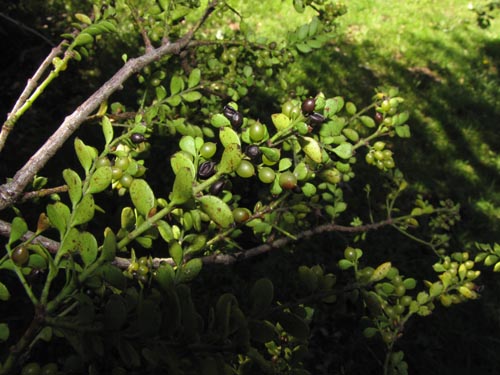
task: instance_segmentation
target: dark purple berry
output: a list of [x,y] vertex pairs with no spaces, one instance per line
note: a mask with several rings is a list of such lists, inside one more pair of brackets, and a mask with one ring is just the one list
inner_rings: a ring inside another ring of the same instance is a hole
[[255,145],[250,145],[246,147],[245,152],[245,153],[250,159],[254,160],[258,158],[262,153],[259,147]]
[[313,98],[308,98],[304,100],[301,107],[302,111],[305,115],[311,114],[314,110],[315,106],[315,99]]
[[145,140],[145,136],[143,134],[137,133],[133,133],[130,137],[131,141],[135,144],[137,144],[141,143]]
[[224,116],[230,120],[232,119],[234,115],[237,111],[232,107],[229,105],[225,105],[223,109],[223,112]]
[[315,112],[313,112],[309,117],[309,124],[313,126],[322,124],[326,119],[322,114]]
[[216,171],[215,170],[216,162],[210,161],[206,161],[201,164],[198,169],[198,177],[204,179],[206,179],[214,175]]
[[237,128],[239,128],[243,123],[243,115],[239,112],[235,112],[230,120],[232,127]]
[[216,196],[220,194],[223,190],[226,182],[224,179],[221,179],[217,181],[210,186],[209,191],[210,194]]

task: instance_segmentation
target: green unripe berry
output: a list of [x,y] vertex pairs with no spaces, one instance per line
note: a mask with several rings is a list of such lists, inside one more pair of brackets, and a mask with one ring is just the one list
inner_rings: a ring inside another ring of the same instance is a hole
[[294,189],[297,185],[297,179],[295,175],[291,172],[290,171],[286,171],[286,172],[281,173],[279,179],[279,183],[280,187],[286,190],[290,190]]
[[232,211],[233,217],[236,223],[241,223],[245,222],[250,218],[251,214],[251,212],[246,208],[241,207],[237,207]]
[[24,246],[20,246],[13,250],[12,253],[11,258],[14,263],[19,266],[21,266],[27,263],[29,259],[29,253],[28,249]]
[[373,144],[373,149],[377,151],[382,151],[385,147],[385,142],[381,141],[378,141]]
[[357,258],[356,250],[355,249],[351,247],[347,247],[344,252],[344,258],[352,262],[356,260]]
[[115,180],[119,180],[123,175],[123,170],[120,168],[116,166],[113,166],[112,169],[112,179]]
[[128,174],[124,174],[120,179],[120,184],[125,188],[129,188],[131,185],[133,181],[133,177],[132,176]]
[[217,150],[217,147],[215,143],[211,142],[205,142],[202,146],[200,150],[200,155],[206,159],[209,159],[214,156]]
[[258,142],[262,140],[265,136],[266,132],[266,130],[265,126],[258,122],[254,122],[250,127],[249,132],[250,137],[253,142]]
[[273,182],[275,179],[276,174],[275,174],[274,170],[268,167],[261,167],[258,172],[258,176],[261,182],[268,184]]
[[115,160],[115,166],[123,170],[126,170],[128,167],[130,163],[128,157],[120,157]]
[[242,160],[237,169],[236,170],[237,175],[243,178],[247,178],[252,177],[255,173],[255,168],[253,164],[247,160]]

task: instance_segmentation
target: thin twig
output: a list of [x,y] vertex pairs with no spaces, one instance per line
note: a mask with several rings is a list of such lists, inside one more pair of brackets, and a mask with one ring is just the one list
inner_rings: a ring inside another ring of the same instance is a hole
[[9,113],[0,133],[0,153],[4,147],[9,134],[13,127],[16,121],[15,117],[18,111],[25,103],[37,86],[39,81],[47,69],[51,67],[54,58],[62,53],[62,43],[53,48],[35,72],[32,78],[29,79],[26,86],[16,102],[10,113]]

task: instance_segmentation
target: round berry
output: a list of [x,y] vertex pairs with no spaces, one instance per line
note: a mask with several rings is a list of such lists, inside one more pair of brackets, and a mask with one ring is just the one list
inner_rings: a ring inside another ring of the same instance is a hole
[[115,166],[123,170],[126,170],[128,167],[130,163],[128,157],[118,157],[115,161]]
[[243,123],[243,115],[239,112],[235,112],[233,116],[230,120],[232,127],[236,128],[240,127]]
[[304,100],[302,104],[301,109],[304,114],[310,114],[314,111],[315,105],[315,99],[313,98],[308,98]]
[[385,147],[385,142],[381,141],[378,141],[373,144],[373,148],[377,151],[382,151]]
[[123,175],[123,170],[120,168],[116,166],[113,166],[112,169],[112,178],[113,180],[117,180],[121,178]]
[[251,214],[249,210],[247,208],[239,207],[237,208],[236,208],[232,211],[233,217],[236,223],[241,223],[245,222],[249,219]]
[[283,104],[281,109],[282,113],[286,115],[288,117],[290,117],[290,114],[293,108],[294,108],[294,104],[290,101],[288,101]]
[[105,166],[110,166],[111,164],[110,160],[106,157],[102,157],[102,158],[97,159],[96,164],[96,168],[104,167]]
[[254,175],[255,173],[255,169],[253,164],[247,160],[242,160],[237,169],[236,170],[237,175],[243,178],[248,178]]
[[225,186],[225,180],[223,179],[221,179],[212,184],[209,189],[210,194],[215,196],[220,194],[223,190]]
[[264,125],[263,125],[259,122],[255,122],[250,126],[249,133],[250,137],[253,142],[258,142],[262,140],[265,136],[266,132],[266,129]]
[[212,161],[206,161],[201,164],[198,169],[198,177],[204,179],[206,179],[212,176],[216,173],[215,167],[216,163]]
[[260,148],[258,146],[254,145],[250,145],[245,149],[245,153],[250,159],[254,160],[258,158],[261,154]]
[[275,179],[276,174],[275,174],[274,170],[268,167],[261,167],[258,173],[258,178],[259,178],[261,182],[268,184],[273,182]]
[[41,370],[41,375],[54,375],[58,374],[58,366],[56,363],[52,362],[44,365]]
[[139,133],[133,133],[130,137],[131,141],[135,144],[138,144],[144,141],[145,140],[145,136],[143,134]]
[[231,106],[230,105],[226,105],[225,107],[224,105],[223,112],[224,116],[230,120],[231,120],[237,111]]
[[200,150],[200,155],[206,159],[209,159],[215,155],[217,148],[216,144],[212,142],[205,142],[202,146]]
[[351,261],[351,262],[356,260],[357,258],[356,250],[354,248],[350,247],[349,247],[345,249],[344,254],[344,258],[347,260]]
[[27,263],[29,259],[29,252],[27,248],[23,246],[20,246],[13,250],[11,258],[12,258],[12,260],[16,265],[21,266]]
[[132,176],[128,174],[124,174],[120,179],[120,181],[121,185],[125,188],[129,188],[131,185],[133,181],[133,177]]
[[309,115],[309,124],[313,126],[322,124],[326,119],[322,114],[315,112]]
[[279,183],[280,187],[286,190],[290,190],[294,189],[297,185],[297,179],[295,175],[291,172],[290,171],[286,171],[286,172],[281,173],[279,177]]

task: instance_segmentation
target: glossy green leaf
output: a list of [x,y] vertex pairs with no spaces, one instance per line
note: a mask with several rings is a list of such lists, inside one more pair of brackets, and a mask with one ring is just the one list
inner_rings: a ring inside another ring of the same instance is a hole
[[162,101],[167,96],[167,92],[165,87],[161,85],[155,88],[156,99],[159,101]]
[[180,148],[194,157],[197,155],[195,139],[191,136],[184,136],[180,139],[179,144]]
[[204,234],[195,235],[195,236],[193,240],[187,248],[186,247],[185,255],[191,255],[195,254],[204,249],[207,242],[207,236]]
[[176,152],[171,158],[170,161],[173,172],[177,175],[179,171],[180,170],[186,171],[182,168],[188,168],[190,173],[194,178],[195,174],[195,169],[192,158],[189,154],[184,151],[178,151],[180,152]]
[[368,116],[364,115],[360,116],[360,118],[363,125],[369,128],[372,128],[376,126],[374,119]]
[[335,154],[344,159],[349,159],[353,154],[353,149],[352,144],[346,142],[341,144],[332,150]]
[[101,124],[106,146],[110,144],[113,139],[114,135],[114,132],[112,124],[110,120],[106,115],[102,119]]
[[260,149],[262,153],[269,161],[274,162],[278,162],[280,159],[281,154],[279,149],[275,148],[264,147],[260,147]]
[[9,244],[11,244],[20,239],[21,239],[24,234],[28,231],[28,227],[25,221],[20,217],[15,217],[12,222],[11,227],[11,231],[9,237]]
[[95,212],[95,203],[92,194],[88,194],[83,196],[82,200],[77,205],[73,213],[71,224],[71,226],[75,226],[83,224],[88,222],[93,219]]
[[170,224],[163,220],[159,220],[157,223],[157,227],[160,234],[160,235],[164,241],[168,243],[174,239],[174,235]]
[[172,96],[178,93],[183,90],[185,85],[184,82],[184,81],[180,76],[174,75],[171,80],[170,83],[170,88],[171,94]]
[[188,79],[188,88],[192,88],[199,84],[201,79],[201,70],[198,68],[196,68],[191,71],[191,72]]
[[182,100],[180,95],[174,95],[172,96],[167,98],[166,101],[168,104],[174,107],[175,107],[181,104]]
[[78,248],[79,240],[79,231],[75,228],[71,228],[62,241],[58,251],[58,257],[60,257],[64,256],[67,252],[72,251]]
[[178,277],[178,282],[183,283],[185,283],[191,281],[198,275],[202,268],[202,260],[199,258],[195,258],[190,260],[181,267],[179,276]]
[[209,195],[198,198],[198,202],[200,203],[200,207],[210,218],[212,220],[222,228],[227,228],[234,223],[234,220],[232,212],[229,206],[221,199],[215,196]]
[[135,216],[133,209],[130,207],[125,207],[122,209],[121,216],[121,228],[122,228],[129,231],[132,230],[135,226],[136,219]]
[[0,301],[6,301],[10,299],[10,295],[9,291],[6,286],[6,285],[0,282]]
[[181,168],[177,174],[174,181],[172,193],[170,198],[173,204],[180,205],[184,204],[193,197],[193,183],[194,179],[189,168]]
[[94,236],[90,233],[85,231],[80,233],[79,238],[79,245],[78,250],[83,261],[86,266],[91,264],[97,259],[98,246],[97,242]]
[[314,138],[310,137],[300,137],[299,141],[302,147],[303,152],[312,160],[317,163],[321,163],[322,159],[322,150],[320,145]]
[[100,269],[102,273],[103,280],[108,284],[115,288],[122,290],[126,289],[127,280],[121,269],[114,265],[108,263],[103,265]]
[[73,47],[83,46],[84,45],[93,43],[94,39],[94,37],[90,34],[85,32],[81,32],[81,33],[77,35],[72,44]]
[[397,135],[402,138],[407,138],[411,137],[411,134],[410,129],[408,125],[399,125],[401,126],[396,126],[395,129]]
[[91,194],[98,193],[103,191],[111,184],[112,178],[112,168],[109,166],[104,166],[97,169],[92,175],[90,179],[89,186],[87,192]]
[[231,144],[236,144],[241,145],[240,139],[236,131],[229,127],[224,127],[220,129],[219,136],[221,142],[224,147],[226,147]]
[[270,306],[273,300],[274,296],[274,288],[273,284],[270,279],[266,278],[261,278],[255,282],[250,292],[250,299],[252,303],[252,314],[260,314],[267,310]]
[[105,229],[104,234],[104,241],[102,247],[101,254],[101,258],[107,261],[112,261],[115,259],[116,253],[117,242],[116,241],[116,237],[113,231],[112,231],[109,227]]
[[46,269],[47,267],[47,259],[44,257],[40,255],[35,253],[36,254],[30,254],[29,258],[28,267],[38,269]]
[[129,191],[132,202],[139,213],[145,217],[147,217],[150,211],[155,205],[155,197],[153,192],[149,185],[145,180],[141,179],[134,179],[129,189]]
[[278,131],[285,129],[289,127],[291,123],[291,121],[288,116],[282,113],[278,113],[276,114],[272,114],[271,118],[274,125]]
[[391,268],[392,267],[391,262],[385,262],[377,267],[374,271],[369,281],[372,282],[376,282],[381,280],[386,277]]
[[212,116],[211,121],[211,125],[217,128],[224,127],[230,127],[231,125],[230,120],[227,118],[222,114],[216,114]]
[[239,145],[235,143],[231,143],[226,146],[223,153],[221,160],[218,166],[218,172],[225,174],[233,173],[238,167],[243,157],[241,150]]
[[80,200],[82,196],[82,182],[78,174],[74,171],[70,169],[65,169],[62,174],[68,188],[68,192],[73,209],[77,205]]
[[179,266],[182,264],[183,256],[183,250],[181,246],[177,241],[174,241],[170,244],[169,249],[169,253],[176,265]]
[[165,264],[160,266],[157,270],[156,280],[162,289],[166,291],[171,290],[174,284],[175,274],[175,272],[173,268],[170,264]]
[[56,202],[53,204],[49,204],[46,209],[48,218],[53,226],[59,231],[61,236],[65,233],[67,228],[70,217],[70,208],[61,202]]
[[188,92],[181,94],[182,99],[188,102],[194,102],[199,100],[202,98],[202,94],[200,92],[196,91],[191,91],[189,92]]
[[75,137],[74,145],[77,156],[80,163],[84,169],[87,175],[92,165],[95,155],[90,146],[85,145],[81,139]]

